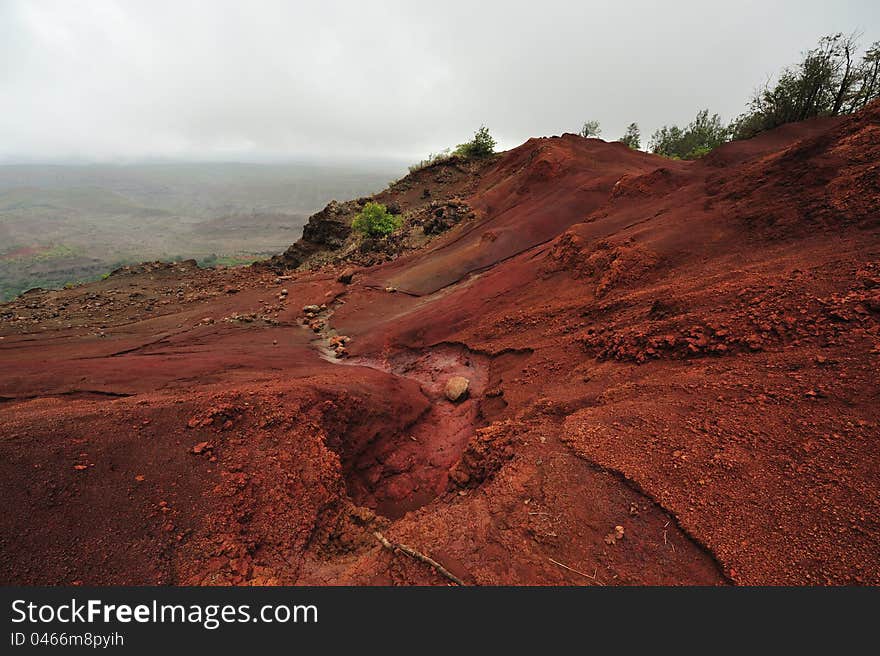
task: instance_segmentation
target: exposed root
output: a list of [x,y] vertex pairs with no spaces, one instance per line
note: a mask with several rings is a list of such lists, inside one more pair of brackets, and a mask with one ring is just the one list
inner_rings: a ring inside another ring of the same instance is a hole
[[596,572],[594,575],[590,575],[573,568],[553,559],[554,558],[548,558],[548,561],[564,569],[577,574],[593,581],[598,585],[603,586],[605,584],[598,580]]
[[460,586],[466,586],[466,583],[449,571],[438,562],[416,550],[404,544],[390,542],[382,533],[374,530],[373,534],[383,547],[392,552],[399,551],[413,558],[430,566],[440,575]]

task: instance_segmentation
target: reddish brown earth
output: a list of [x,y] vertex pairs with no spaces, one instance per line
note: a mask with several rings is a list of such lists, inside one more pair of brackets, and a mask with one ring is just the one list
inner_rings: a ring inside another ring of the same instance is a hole
[[[414,253],[356,272],[348,285],[336,281],[343,266],[289,273],[262,267],[215,271],[180,265],[147,265],[71,291],[32,292],[0,308],[0,490],[0,582],[27,584],[445,584],[449,581],[424,562],[382,547],[373,532],[426,554],[468,584],[880,584],[880,219],[880,104],[854,116],[792,125],[746,142],[727,144],[699,162],[677,162],[574,136],[531,140],[451,184],[475,214]],[[417,173],[394,198],[405,208],[417,202],[422,186],[437,198],[447,184],[430,170]],[[456,374],[470,379],[469,396],[456,405],[445,399],[445,383]],[[307,304],[324,304],[315,332],[302,325]],[[347,358],[336,359],[329,340],[348,335]]]

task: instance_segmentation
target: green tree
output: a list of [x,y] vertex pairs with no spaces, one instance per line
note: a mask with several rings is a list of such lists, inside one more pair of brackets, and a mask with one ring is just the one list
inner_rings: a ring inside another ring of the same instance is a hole
[[601,133],[601,128],[598,120],[589,120],[584,123],[579,133],[579,135],[585,138],[593,138],[598,137]]
[[352,229],[357,232],[373,237],[379,237],[389,235],[402,224],[402,219],[399,215],[395,215],[388,212],[386,206],[382,204],[374,202],[368,202],[357,216],[352,220]]
[[454,152],[455,155],[467,158],[483,158],[491,156],[495,151],[496,142],[484,125],[479,130],[475,132],[474,138],[470,141],[457,146]]
[[641,140],[640,129],[637,123],[633,121],[627,128],[623,136],[618,141],[635,150],[639,150],[641,146]]
[[865,52],[854,76],[855,82],[853,86],[855,90],[847,108],[849,113],[859,110],[873,100],[880,98],[880,41],[875,41]]
[[708,115],[708,109],[699,111],[693,121],[684,128],[676,126],[664,126],[652,135],[649,148],[653,153],[672,158],[681,159],[697,159],[730,139],[730,131],[728,127],[723,125],[718,114]]
[[839,33],[821,38],[817,46],[805,52],[798,64],[783,69],[774,84],[767,82],[756,90],[745,113],[738,117],[731,127],[735,139],[747,138],[787,123],[823,116],[834,116],[855,111],[877,96],[880,91],[877,77],[880,57],[880,42],[873,44],[857,63],[856,58],[858,50],[858,34],[845,35]]

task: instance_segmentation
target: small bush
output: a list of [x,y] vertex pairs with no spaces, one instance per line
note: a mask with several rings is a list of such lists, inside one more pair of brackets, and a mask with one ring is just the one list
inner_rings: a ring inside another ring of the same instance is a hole
[[618,141],[624,144],[634,150],[639,150],[641,147],[641,136],[639,127],[637,123],[633,122],[627,128],[625,133]]
[[598,120],[589,120],[584,123],[578,134],[585,138],[598,138],[602,131]]
[[490,134],[486,127],[482,126],[475,134],[472,140],[463,144],[458,145],[453,154],[459,156],[466,158],[484,158],[493,155],[495,151],[496,141]]
[[706,108],[698,113],[695,119],[683,129],[677,126],[664,126],[653,134],[650,143],[650,151],[656,154],[675,159],[698,159],[722,144],[730,140],[731,132],[729,128],[722,123],[717,113],[710,116]]
[[385,205],[374,202],[368,202],[360,213],[356,216],[352,222],[352,230],[371,237],[382,237],[390,234],[402,224],[402,217],[389,213]]

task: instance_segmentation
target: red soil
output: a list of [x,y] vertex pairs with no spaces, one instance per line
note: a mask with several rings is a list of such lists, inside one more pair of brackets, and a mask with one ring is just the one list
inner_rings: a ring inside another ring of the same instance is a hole
[[[676,162],[577,136],[530,140],[482,170],[465,199],[478,215],[417,252],[357,273],[349,286],[336,282],[338,270],[297,274],[279,281],[267,268],[201,271],[188,265],[153,266],[73,290],[32,293],[0,308],[0,487],[7,508],[0,518],[0,582],[31,584],[447,583],[421,561],[381,548],[373,530],[431,556],[468,584],[880,584],[880,409],[877,371],[880,359],[880,104],[856,116],[789,126],[753,140],[726,145],[699,162]],[[445,381],[455,374],[472,380],[469,399],[454,405],[442,397]],[[303,305],[325,303],[327,326],[317,335],[300,325]],[[326,358],[326,340],[336,334],[352,337],[345,360]]]

